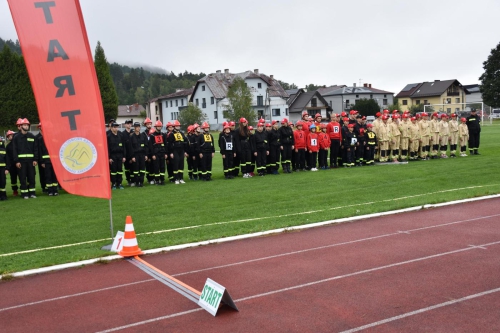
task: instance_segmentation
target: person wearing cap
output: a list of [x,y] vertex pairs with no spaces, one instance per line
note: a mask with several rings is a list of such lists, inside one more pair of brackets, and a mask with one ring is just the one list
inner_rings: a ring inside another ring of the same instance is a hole
[[321,132],[321,128],[322,116],[320,113],[316,113],[314,117],[314,124],[316,128],[316,133],[320,133]]
[[5,140],[4,138],[0,136],[0,201],[4,201],[7,200],[6,189],[6,177],[9,172],[10,166],[10,161],[6,151]]
[[377,134],[378,139],[379,143],[380,155],[379,161],[383,163],[383,162],[387,162],[389,157],[389,144],[392,136],[391,133],[391,128],[389,124],[388,123],[388,119],[389,119],[388,115],[384,114],[382,117],[382,124],[379,126]]
[[[375,134],[376,135],[377,135],[379,126],[382,124],[382,114],[381,112],[377,112],[375,115],[375,119],[372,123],[373,127],[372,129]],[[378,141],[377,143],[377,147],[375,151],[374,159],[377,161],[379,161],[380,155],[380,149]]]
[[326,131],[330,139],[330,168],[337,168],[339,160],[339,155],[341,143],[341,126],[339,120],[340,114],[331,114],[331,120],[326,127]]
[[440,157],[443,158],[448,158],[447,154],[449,138],[449,129],[448,118],[446,114],[442,114],[441,116],[441,120],[439,122],[439,137],[440,153]]
[[[42,167],[40,163],[40,161],[37,162],[39,162],[37,166],[40,185],[42,189],[42,193],[49,193],[47,189],[47,184],[45,178],[45,171]],[[41,127],[41,123],[40,122],[37,126],[38,130],[39,130],[38,134],[35,135],[35,138],[40,145],[41,140],[43,140]]]
[[115,119],[110,119],[108,122],[107,126],[108,130],[106,131],[106,135],[109,135],[111,132],[111,130],[113,126],[115,123]]
[[143,187],[144,179],[146,172],[146,162],[148,158],[151,148],[150,146],[151,142],[148,137],[144,132],[140,132],[141,126],[139,122],[133,123],[134,129],[130,137],[130,157],[131,186]]
[[431,142],[430,139],[431,135],[431,131],[430,124],[428,120],[428,115],[425,111],[421,116],[421,119],[419,123],[420,137],[420,154],[421,160],[428,160],[429,158],[430,146]]
[[467,119],[463,117],[461,118],[461,122],[459,125],[459,140],[461,148],[460,151],[460,155],[461,157],[465,157],[468,155],[466,154],[467,148],[467,144],[469,141],[469,133],[467,123]]
[[197,138],[196,150],[198,155],[200,159],[200,165],[201,173],[200,180],[211,181],[212,179],[212,161],[215,154],[215,144],[213,136],[210,133],[210,126],[207,122],[203,122],[201,127],[203,131]]
[[[168,177],[169,182],[174,183],[175,183],[176,178],[175,180],[176,175],[174,173],[174,164],[170,156],[170,152],[166,154],[165,160],[166,166],[166,170]],[[165,136],[167,140],[172,135],[174,131],[174,123],[172,122],[167,122],[166,127],[165,125],[167,132],[166,130]],[[167,150],[169,149],[168,147]]]
[[431,119],[429,123],[430,127],[430,142],[432,146],[432,149],[430,153],[431,157],[431,159],[434,159],[438,158],[439,140],[439,125],[438,118],[439,116],[437,112],[434,112],[431,117]]
[[347,117],[345,117],[342,119],[343,123],[341,128],[341,132],[342,142],[340,153],[341,153],[341,159],[339,162],[339,166],[343,166],[343,165],[347,160],[347,148],[344,144],[344,138],[347,134],[349,131],[348,127],[349,123],[349,118]]
[[279,175],[278,169],[279,167],[279,161],[280,151],[279,136],[278,129],[279,121],[273,119],[272,123],[266,123],[266,132],[268,137],[269,153],[267,157],[267,162],[266,168],[267,174]]
[[344,135],[343,136],[343,143],[346,148],[346,161],[344,164],[345,167],[351,167],[355,166],[355,156],[356,148],[358,145],[356,133],[354,131],[355,124],[348,124],[347,127],[348,128],[348,132]]
[[44,141],[43,134],[43,128],[41,122],[38,126],[40,131],[37,139],[38,141],[38,147],[39,151],[38,155],[39,157],[38,166],[41,167],[41,171],[39,171],[44,173],[44,180],[46,183],[46,192],[50,196],[58,196],[58,187],[59,185],[55,174],[50,156],[47,148]]
[[[153,169],[152,150],[150,149],[149,151],[148,158],[146,162],[146,172],[145,176],[146,176],[147,183],[154,184],[155,175]],[[143,123],[145,127],[144,133],[148,139],[149,142],[150,140],[150,134],[152,127],[152,121],[148,118],[146,118],[143,122]],[[154,128],[153,131],[154,133]]]
[[250,131],[248,127],[248,121],[244,118],[240,118],[238,132],[237,136],[238,144],[239,151],[238,149],[237,155],[239,158],[239,165],[244,178],[251,178],[250,172],[251,166],[251,159],[252,149],[250,141]]
[[175,120],[173,124],[174,126],[173,130],[169,136],[167,136],[167,140],[169,155],[169,161],[172,167],[172,171],[174,179],[175,184],[184,184],[185,182],[183,178],[184,168],[184,158],[189,155],[186,153],[188,142],[187,138],[181,130],[179,121]]
[[477,109],[473,108],[470,115],[466,118],[467,120],[466,124],[467,124],[469,136],[469,141],[468,143],[470,155],[480,155],[478,151],[479,146],[480,142],[480,136],[481,128],[480,124],[481,120],[480,116],[477,113]]
[[324,170],[329,169],[328,162],[328,151],[330,147],[330,143],[331,144],[329,135],[325,132],[327,131],[326,124],[321,124],[320,126],[321,130],[318,134],[319,147],[318,158],[318,165],[320,169]]
[[257,130],[253,136],[255,144],[255,151],[252,153],[254,154],[257,168],[257,172],[261,177],[266,175],[266,164],[267,156],[269,155],[268,134],[264,129],[265,123],[259,122],[257,125]]
[[154,176],[154,180],[150,181],[151,186],[155,184],[161,186],[165,185],[165,180],[166,160],[168,156],[167,136],[162,131],[163,126],[161,121],[157,120],[155,124],[153,133],[150,136],[151,145],[150,146],[151,150],[152,166],[152,173]]
[[123,140],[123,136],[120,134],[118,129],[120,125],[117,123],[111,124],[111,132],[107,136],[107,140],[108,152],[110,167],[110,178],[113,190],[118,189],[124,189],[122,184],[123,172],[123,164],[126,160],[127,153],[125,144]]
[[356,120],[358,115],[358,111],[356,110],[351,110],[349,113],[349,124],[356,124],[357,120]]
[[356,133],[358,146],[356,148],[355,158],[355,162],[357,166],[362,166],[364,161],[365,139],[366,126],[363,123],[363,116],[362,116],[358,114],[356,116],[356,123],[354,123],[354,133]]
[[410,130],[411,122],[409,121],[409,117],[407,113],[405,113],[401,116],[402,120],[399,124],[399,130],[401,134],[400,141],[400,157],[402,161],[406,161],[408,158],[409,147],[410,135]]
[[316,134],[316,128],[315,124],[311,124],[309,134],[307,135],[306,142],[307,151],[309,152],[309,164],[310,171],[318,171],[317,167],[316,169],[319,147],[319,137],[317,132]]
[[223,126],[223,131],[219,137],[218,143],[223,162],[223,172],[226,179],[234,179],[233,169],[234,167],[233,162],[235,155],[236,157],[237,145],[236,147],[238,141],[234,135],[230,125],[227,123]]
[[198,180],[198,168],[195,149],[197,134],[196,136],[197,130],[194,125],[189,125],[187,128],[187,135],[186,137],[188,142],[187,147],[187,152],[186,150],[187,155],[186,161],[187,159],[188,176],[190,180]]
[[450,151],[450,155],[451,159],[456,157],[456,153],[458,140],[458,128],[459,124],[457,120],[457,116],[455,113],[451,113],[451,118],[448,123],[449,125],[450,137],[449,135]]
[[421,137],[420,134],[420,128],[416,117],[411,117],[410,119],[409,134],[409,145],[410,155],[409,159],[412,160],[418,160],[418,156]]
[[[306,138],[309,133],[310,129],[310,125],[313,124],[312,120],[308,112],[309,111],[304,110],[302,113],[302,130],[306,136]],[[306,148],[305,153],[305,165],[307,170],[311,169],[310,168],[309,164],[310,156],[309,158],[309,153]]]
[[307,134],[302,130],[303,126],[303,122],[299,120],[296,124],[296,130],[292,133],[294,133],[294,150],[296,155],[295,160],[296,165],[295,166],[295,171],[301,171],[299,170],[306,171],[305,157],[306,159],[305,153],[307,149]]
[[8,173],[10,174],[10,178],[11,188],[13,192],[13,196],[18,196],[18,187],[17,183],[18,179],[18,170],[16,166],[12,161],[13,161],[13,146],[12,141],[15,133],[13,131],[9,130],[8,130],[6,134],[6,138],[10,143],[6,145],[6,158],[8,159],[9,163]]
[[124,171],[126,180],[129,186],[132,186],[133,181],[132,180],[133,176],[132,178],[131,170],[130,170],[132,162],[131,161],[132,156],[131,154],[132,150],[130,146],[130,137],[133,132],[132,128],[133,121],[130,119],[125,121],[124,130],[119,133],[122,135],[123,141],[126,147],[127,152],[130,156],[126,156],[126,160],[123,166],[124,166]]
[[38,163],[38,142],[33,134],[29,131],[30,125],[29,120],[23,117],[21,125],[20,132],[14,136],[12,143],[13,145],[13,162],[18,169],[20,182],[20,187],[21,197],[25,199],[32,198],[36,198],[35,191],[36,187],[35,178],[35,168]]
[[367,166],[368,165],[374,165],[374,162],[375,152],[377,148],[378,143],[376,134],[373,130],[373,124],[367,124],[366,126],[365,141],[365,147],[364,160]]
[[399,158],[399,154],[401,138],[401,133],[399,127],[399,116],[397,113],[392,116],[392,122],[390,125],[389,123],[391,135],[390,140],[390,147],[391,153],[390,157],[394,163],[398,162]]
[[281,153],[281,165],[284,173],[291,173],[290,166],[292,163],[292,152],[294,148],[294,133],[292,129],[289,125],[288,118],[283,118],[281,122],[282,126],[278,130],[279,142],[280,146],[279,146]]

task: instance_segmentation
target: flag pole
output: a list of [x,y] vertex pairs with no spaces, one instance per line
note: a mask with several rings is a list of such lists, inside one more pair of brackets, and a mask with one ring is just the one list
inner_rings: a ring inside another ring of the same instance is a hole
[[101,247],[101,251],[102,250],[110,251],[112,247],[114,238],[113,222],[112,213],[112,201],[110,197],[109,201],[110,217],[110,225],[111,237],[112,243]]

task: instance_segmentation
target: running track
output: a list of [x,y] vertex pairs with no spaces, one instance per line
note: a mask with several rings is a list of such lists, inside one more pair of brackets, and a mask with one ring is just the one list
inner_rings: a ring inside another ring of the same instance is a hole
[[241,312],[224,307],[213,317],[193,303],[124,260],[32,276],[0,283],[0,332],[93,332],[110,331],[133,332],[449,332],[500,332],[500,198],[407,213],[265,237],[249,239],[143,257],[147,262],[201,291],[207,276],[225,286]]

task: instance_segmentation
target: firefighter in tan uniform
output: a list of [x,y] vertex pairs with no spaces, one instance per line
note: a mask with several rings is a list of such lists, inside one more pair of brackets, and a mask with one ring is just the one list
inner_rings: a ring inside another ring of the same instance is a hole
[[409,117],[406,113],[402,115],[402,120],[399,125],[399,129],[401,133],[401,141],[400,146],[401,152],[400,157],[401,155],[401,160],[404,161],[408,159],[409,142],[410,138],[410,130],[411,122],[409,121]]
[[411,122],[409,128],[409,140],[410,160],[417,160],[418,158],[419,149],[421,137],[420,132],[420,128],[418,123],[416,117],[412,117]]
[[467,156],[466,151],[467,145],[469,138],[469,133],[468,129],[467,124],[466,125],[467,119],[463,117],[462,116],[460,125],[458,127],[459,131],[459,142],[461,147],[460,151],[460,155],[461,157],[465,157]]
[[391,158],[393,162],[398,162],[400,145],[401,135],[401,133],[399,129],[399,115],[395,113],[392,117],[392,123],[388,126],[390,126],[391,137],[390,142],[391,155],[390,158]]
[[459,125],[457,120],[457,116],[454,112],[451,115],[451,120],[448,122],[449,126],[450,135],[449,139],[450,145],[450,157],[454,158],[456,157],[456,153],[458,140],[459,133],[458,132],[458,127]]
[[422,160],[428,160],[429,158],[430,144],[430,138],[431,134],[430,123],[428,120],[428,114],[424,112],[422,115],[419,125],[421,139],[420,140],[421,150],[421,154],[420,156]]
[[439,135],[440,153],[440,157],[443,158],[448,158],[447,153],[449,137],[449,129],[448,118],[446,114],[442,114],[441,116],[441,120],[439,123]]
[[378,127],[378,131],[376,134],[378,138],[380,150],[380,159],[379,157],[380,162],[386,162],[388,161],[389,149],[389,144],[391,136],[390,125],[389,127],[388,121],[389,117],[387,115],[383,115],[385,116],[382,116],[382,124]]
[[430,154],[432,159],[438,158],[437,153],[438,155],[439,143],[439,126],[438,115],[436,112],[432,114],[431,121],[429,122],[430,126],[430,142],[432,146],[431,154]]
[[[381,118],[382,114],[379,112],[378,111],[375,115],[375,119],[376,118],[372,123],[372,130],[375,134],[377,136],[379,126],[382,124],[382,120]],[[380,146],[378,141],[377,144],[377,148],[375,152],[374,158],[375,160],[379,160],[380,156]]]

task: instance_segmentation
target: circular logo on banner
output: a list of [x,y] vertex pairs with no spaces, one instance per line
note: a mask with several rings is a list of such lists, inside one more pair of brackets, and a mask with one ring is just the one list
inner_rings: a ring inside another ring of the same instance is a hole
[[59,153],[61,163],[67,171],[73,174],[81,174],[87,172],[95,165],[97,158],[97,150],[91,141],[81,137],[75,137],[67,140],[61,147]]

